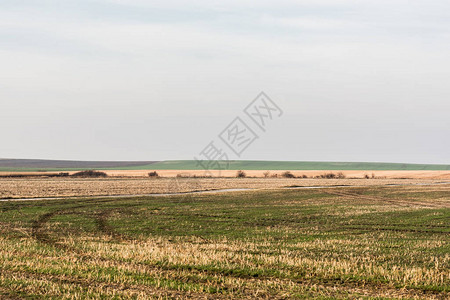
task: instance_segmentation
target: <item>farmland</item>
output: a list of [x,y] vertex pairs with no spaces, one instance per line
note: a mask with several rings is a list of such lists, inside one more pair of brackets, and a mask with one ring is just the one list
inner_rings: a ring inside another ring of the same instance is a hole
[[[223,162],[227,167],[225,168],[232,170],[316,170],[450,170],[450,165],[415,164],[389,163],[352,162],[325,162],[303,161],[261,161],[239,160],[234,160],[232,161]],[[204,168],[199,163],[194,160],[180,160],[176,161],[164,161],[145,166],[137,167],[136,168],[167,170],[200,170]],[[215,169],[213,166],[211,169]]]
[[274,189],[294,187],[347,186],[380,186],[399,185],[438,184],[450,181],[441,179],[335,179],[295,178],[180,178],[174,177],[152,178],[146,177],[126,178],[114,177],[98,179],[94,178],[74,178],[70,177],[56,178],[0,178],[0,199],[34,198],[45,197],[67,197],[121,195],[138,195],[168,193],[175,193],[206,190],[237,189]]
[[[120,161],[116,162],[100,161],[72,161],[50,160],[15,159],[0,159],[0,172],[24,172],[47,171],[71,171],[87,169],[110,170],[202,170],[205,168],[195,160],[140,161]],[[365,162],[325,162],[303,161],[266,161],[244,160],[221,161],[220,166],[212,161],[204,161],[202,165],[208,165],[210,170],[215,170],[223,168],[227,170],[336,170],[372,170],[376,171],[385,170],[406,170],[450,171],[450,165],[440,164],[421,164],[399,163]]]
[[[167,298],[248,299],[260,298],[275,299],[298,298],[412,298],[446,299],[450,296],[450,184],[428,185],[335,187],[319,189],[278,189],[276,179],[271,189],[213,194],[190,194],[159,197],[85,198],[38,201],[0,201],[0,294],[2,298],[57,298],[69,299],[80,298],[129,299]],[[292,184],[285,179],[284,185]]]

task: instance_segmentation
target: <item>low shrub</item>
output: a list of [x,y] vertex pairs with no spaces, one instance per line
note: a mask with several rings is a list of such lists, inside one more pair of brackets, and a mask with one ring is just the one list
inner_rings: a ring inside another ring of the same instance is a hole
[[322,175],[321,174],[321,178],[332,179],[336,178],[336,174],[332,173],[326,173]]
[[179,173],[175,176],[178,178],[190,178],[191,176],[191,174],[187,173]]
[[315,176],[315,178],[330,179],[334,179],[338,178],[340,179],[345,178],[345,175],[341,172],[340,172],[337,174],[330,172],[332,173],[325,173],[321,175]]
[[159,174],[155,171],[151,172],[149,172],[148,175],[150,177],[154,177],[152,178],[159,177]]
[[96,178],[106,177],[108,176],[105,172],[93,170],[86,170],[78,172],[77,172],[71,175],[71,176],[76,177]]
[[242,178],[246,177],[246,173],[244,171],[240,170],[238,171],[237,172],[236,177],[238,178]]
[[281,176],[285,178],[295,178],[295,174],[294,176],[290,171],[286,171],[282,173]]
[[336,177],[339,179],[343,179],[347,177],[346,176],[344,173],[340,172],[339,172]]

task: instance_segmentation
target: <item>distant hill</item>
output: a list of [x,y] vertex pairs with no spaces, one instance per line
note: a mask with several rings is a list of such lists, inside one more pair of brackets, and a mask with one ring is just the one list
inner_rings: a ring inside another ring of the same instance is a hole
[[[194,160],[145,161],[80,161],[58,160],[11,159],[0,159],[0,171],[52,171],[93,169],[102,170],[200,170],[204,168]],[[424,164],[392,163],[364,162],[322,162],[300,161],[263,161],[241,160],[228,161],[228,169],[231,170],[450,170],[450,165]],[[208,169],[219,169],[212,164]],[[203,165],[209,165],[206,161]],[[222,161],[222,166],[226,163]]]
[[60,160],[25,159],[0,159],[0,171],[34,171],[71,170],[94,169],[112,169],[119,168],[124,169],[128,168],[132,169],[139,166],[148,165],[156,162],[152,161],[82,161]]
[[[391,163],[351,162],[322,162],[300,161],[255,161],[237,160],[235,161],[229,161],[229,165],[228,169],[233,170],[450,170],[450,165],[421,164]],[[203,169],[195,160],[180,160],[178,161],[163,161],[155,163],[150,166],[145,166],[145,168],[151,168],[157,170],[196,170]],[[218,169],[211,167],[207,169]]]

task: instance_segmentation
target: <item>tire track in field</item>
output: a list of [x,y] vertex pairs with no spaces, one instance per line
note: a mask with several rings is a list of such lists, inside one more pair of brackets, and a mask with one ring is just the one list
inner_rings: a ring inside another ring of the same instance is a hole
[[54,212],[47,213],[40,216],[37,220],[33,222],[31,234],[36,240],[45,244],[49,244],[58,248],[62,248],[62,245],[58,244],[56,240],[51,237],[50,236],[44,228],[44,227],[49,220],[53,217],[61,213],[61,211],[52,211]]
[[58,210],[44,214],[37,219],[37,220],[33,222],[31,234],[37,241],[50,245],[54,246],[63,250],[69,250],[67,251],[77,252],[78,250],[69,246],[59,242],[58,239],[53,238],[49,233],[49,229],[46,229],[50,220],[54,217],[58,215],[80,215],[89,217],[94,218],[96,225],[97,229],[104,234],[112,237],[115,241],[120,242],[124,241],[129,239],[129,238],[120,233],[117,232],[108,224],[107,219],[113,212],[113,208],[109,210],[106,210],[99,213],[86,213],[78,211],[70,210]]

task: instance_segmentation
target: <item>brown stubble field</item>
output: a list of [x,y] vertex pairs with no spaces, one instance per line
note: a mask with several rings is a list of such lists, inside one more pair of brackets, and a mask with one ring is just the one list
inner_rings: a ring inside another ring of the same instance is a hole
[[346,186],[373,186],[439,184],[450,181],[441,179],[339,179],[285,178],[190,178],[164,177],[157,178],[141,177],[136,178],[130,177],[86,178],[73,178],[69,177],[59,178],[42,178],[0,178],[0,199],[34,198],[47,197],[69,197],[92,196],[135,195],[188,192],[195,191],[229,189],[274,189],[294,187]]

